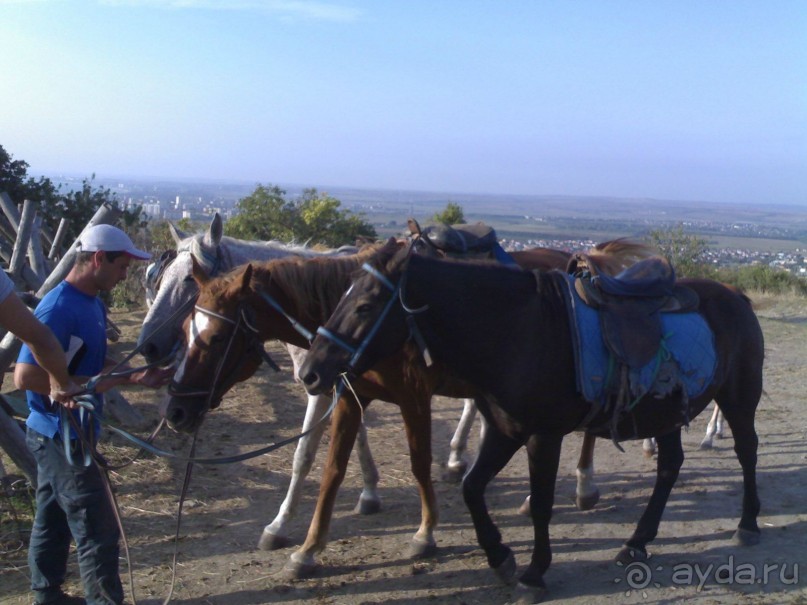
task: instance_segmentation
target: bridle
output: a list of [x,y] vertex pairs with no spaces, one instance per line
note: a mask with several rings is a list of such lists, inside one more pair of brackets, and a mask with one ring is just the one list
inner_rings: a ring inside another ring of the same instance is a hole
[[[368,263],[364,263],[361,268],[381,283],[391,293],[390,298],[375,322],[361,342],[356,346],[349,344],[346,340],[325,327],[320,325],[316,333],[347,352],[351,357],[347,364],[348,369],[355,373],[357,365],[373,340],[396,302],[399,302],[405,314],[407,325],[410,335],[419,348],[427,366],[431,366],[433,362],[429,351],[415,320],[415,316],[429,309],[427,304],[419,308],[412,308],[407,305],[404,299],[404,295],[407,276],[406,270],[402,273],[397,285],[392,283],[388,278],[377,269]],[[409,254],[414,249],[410,247]]]
[[[239,305],[234,319],[196,304],[194,310],[220,320],[233,326],[231,333],[223,354],[218,361],[213,376],[213,380],[209,388],[203,388],[189,387],[178,383],[172,379],[168,386],[168,394],[175,398],[206,398],[206,411],[217,408],[222,398],[216,394],[226,392],[225,381],[230,379],[245,364],[250,353],[254,351],[262,360],[267,362],[275,371],[280,371],[279,367],[264,349],[259,337],[259,332],[254,323],[254,311],[244,302]],[[245,339],[244,351],[234,368],[229,371],[229,375],[222,380],[223,374],[231,355],[235,341],[240,333]]]
[[164,275],[169,266],[174,262],[178,254],[177,249],[170,249],[163,252],[158,260],[152,266],[148,271],[146,275],[146,289],[156,294],[158,292]]
[[[206,411],[218,407],[221,398],[215,396],[218,391],[223,392],[227,390],[222,386],[217,389],[237,334],[243,331],[246,341],[244,349],[245,353],[241,358],[238,365],[230,371],[230,375],[234,375],[252,350],[276,372],[281,369],[264,348],[257,328],[254,323],[255,311],[245,302],[241,302],[236,312],[236,320],[197,304],[193,307],[197,311],[218,319],[234,326],[224,353],[217,364],[212,384],[209,389],[187,387],[172,380],[168,387],[168,395],[177,398],[194,398],[207,397]],[[309,331],[297,320],[283,309],[279,302],[267,292],[263,290],[257,290],[258,295],[289,322],[295,330],[309,342],[313,341],[313,334]]]

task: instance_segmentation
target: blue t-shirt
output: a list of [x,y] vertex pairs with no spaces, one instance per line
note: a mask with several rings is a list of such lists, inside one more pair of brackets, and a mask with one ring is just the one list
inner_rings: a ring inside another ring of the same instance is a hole
[[[106,312],[103,304],[98,297],[85,294],[64,280],[43,297],[35,311],[36,317],[51,329],[65,351],[70,375],[94,377],[103,370],[107,350],[106,331]],[[60,431],[60,424],[58,404],[53,404],[47,396],[27,391],[27,401],[30,412],[26,422],[27,426],[43,435],[52,438]],[[17,362],[37,365],[35,358],[27,345],[23,345]],[[103,398],[98,396],[99,406],[103,407]],[[96,434],[100,427],[96,421]]]

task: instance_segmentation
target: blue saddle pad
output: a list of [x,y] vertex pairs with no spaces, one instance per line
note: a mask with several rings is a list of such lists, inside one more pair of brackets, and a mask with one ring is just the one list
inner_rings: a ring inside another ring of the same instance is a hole
[[506,251],[503,248],[497,241],[493,246],[493,253],[496,260],[501,264],[510,266],[518,269],[518,265],[514,258]]
[[[679,386],[683,387],[688,397],[695,397],[701,394],[713,380],[717,362],[713,335],[704,318],[698,313],[662,313],[662,341],[657,357],[640,369],[630,371],[631,397],[636,400],[647,394],[663,397],[669,394]],[[610,381],[616,380],[615,361],[603,342],[598,311],[585,304],[574,288],[574,276],[566,275],[569,294],[570,325],[575,354],[578,390],[588,402],[605,404]]]

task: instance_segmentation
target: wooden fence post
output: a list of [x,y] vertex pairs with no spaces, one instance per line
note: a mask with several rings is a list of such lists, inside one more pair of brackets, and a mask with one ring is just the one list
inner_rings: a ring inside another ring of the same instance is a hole
[[0,191],[0,207],[15,231],[19,230],[20,217],[17,208],[8,194],[4,191]]
[[41,241],[42,228],[43,220],[41,214],[37,213],[34,219],[31,235],[28,247],[28,258],[31,269],[39,281],[37,288],[41,286],[48,274],[48,269]]
[[10,416],[4,409],[0,408],[0,447],[4,451],[30,482],[32,486],[36,487],[36,482],[37,472],[35,459],[28,449],[25,440],[25,433],[21,430],[15,419]]
[[68,224],[67,219],[63,218],[61,219],[48,256],[49,259],[55,261],[59,253],[67,231]]
[[[78,244],[80,240],[79,236],[39,289],[36,294],[38,298],[41,298],[65,278],[71,269],[77,253]],[[0,344],[0,373],[5,373],[9,367],[15,360],[21,345],[20,341],[11,333],[6,333]],[[120,211],[107,204],[102,204],[85,228],[98,224],[112,224],[120,217]]]
[[20,278],[31,236],[36,210],[36,204],[29,200],[25,200],[22,215],[19,223],[17,237],[15,242],[11,261],[9,264],[9,271],[14,278]]

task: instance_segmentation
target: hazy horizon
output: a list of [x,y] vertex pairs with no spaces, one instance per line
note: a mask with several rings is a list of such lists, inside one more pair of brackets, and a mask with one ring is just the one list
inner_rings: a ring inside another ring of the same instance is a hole
[[57,174],[187,181],[196,179],[269,184],[298,183],[303,187],[458,193],[468,195],[534,195],[807,206],[807,3],[798,1],[706,3],[693,0],[552,2],[548,1],[410,2],[248,0],[236,2],[221,0],[0,0],[0,35],[6,60],[0,115],[0,143],[15,158],[28,162],[31,174]]

